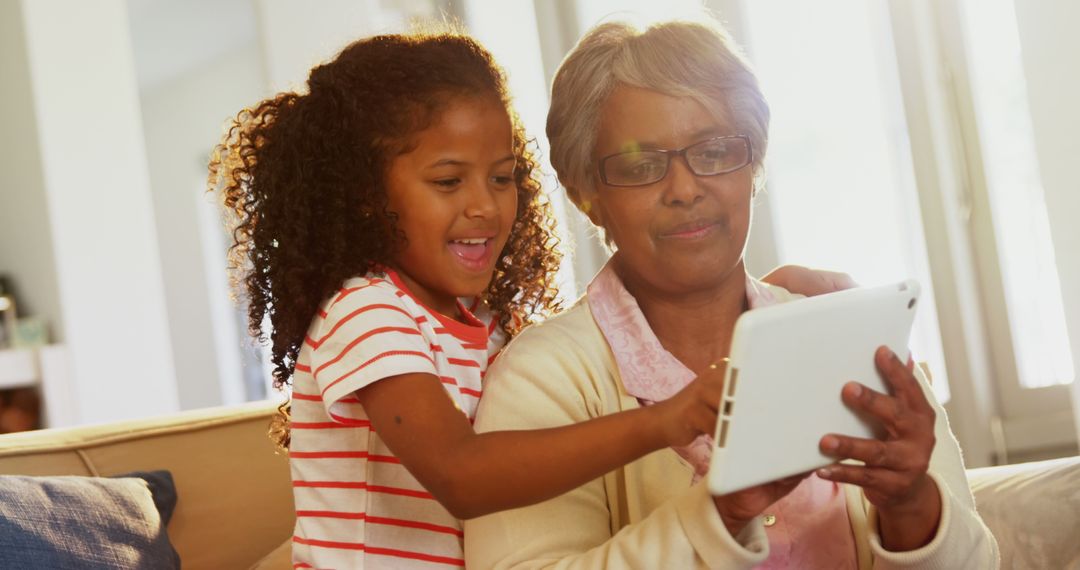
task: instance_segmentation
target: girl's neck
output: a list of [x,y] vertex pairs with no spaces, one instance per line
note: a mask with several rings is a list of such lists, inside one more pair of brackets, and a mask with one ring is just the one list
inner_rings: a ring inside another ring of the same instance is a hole
[[643,284],[624,281],[624,285],[637,302],[650,327],[663,347],[694,372],[699,373],[710,364],[717,362],[728,355],[735,321],[748,308],[744,267],[741,261],[723,281],[716,286],[688,293],[672,293],[661,291]]
[[390,269],[396,273],[405,286],[407,292],[423,305],[429,309],[460,322],[464,322],[464,316],[460,312],[457,298],[431,290],[420,283],[404,272],[392,267]]

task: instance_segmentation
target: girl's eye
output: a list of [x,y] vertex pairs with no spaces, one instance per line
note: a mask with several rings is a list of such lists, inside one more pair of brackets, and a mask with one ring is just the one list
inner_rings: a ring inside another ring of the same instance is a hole
[[459,178],[445,178],[443,179],[434,180],[433,183],[441,189],[446,190],[452,189],[459,185],[461,181]]
[[492,177],[492,182],[496,185],[502,187],[509,186],[513,184],[514,180],[513,176],[507,175],[499,175]]

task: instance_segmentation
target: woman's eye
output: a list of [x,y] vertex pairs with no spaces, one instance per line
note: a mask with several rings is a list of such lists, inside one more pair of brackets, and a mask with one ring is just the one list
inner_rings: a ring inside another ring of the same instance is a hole
[[626,165],[622,168],[624,175],[639,177],[644,177],[656,175],[663,171],[664,165],[658,161],[652,160],[642,160]]

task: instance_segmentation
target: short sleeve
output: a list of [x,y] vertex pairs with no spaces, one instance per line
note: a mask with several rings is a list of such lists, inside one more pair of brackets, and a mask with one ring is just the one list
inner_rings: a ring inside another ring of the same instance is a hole
[[385,282],[374,282],[363,280],[343,289],[329,304],[321,324],[305,341],[311,348],[311,369],[328,414],[335,417],[331,410],[336,402],[354,392],[384,378],[409,373],[422,373],[437,374],[431,344],[424,336],[418,323],[418,317],[412,314],[398,290]]

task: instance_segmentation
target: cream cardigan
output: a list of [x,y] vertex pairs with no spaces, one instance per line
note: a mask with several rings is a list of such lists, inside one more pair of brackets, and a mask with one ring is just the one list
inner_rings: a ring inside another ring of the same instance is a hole
[[[653,453],[559,497],[533,506],[488,515],[465,522],[465,550],[467,566],[475,569],[508,568],[750,568],[768,558],[768,543],[760,516],[735,538],[724,527],[703,482],[689,487],[693,469],[670,448]],[[638,401],[624,391],[613,356],[584,299],[571,309],[543,323],[530,327],[508,346],[487,373],[476,425],[478,431],[530,429],[560,426],[638,407]],[[877,539],[874,509],[864,500],[860,488],[845,485],[849,517],[855,537],[860,568],[997,569],[999,556],[996,542],[975,511],[956,440],[949,429],[945,412],[930,395],[937,414],[936,439],[930,470],[942,494],[942,518],[936,535],[928,545],[912,552],[885,552]],[[776,289],[781,297],[790,297],[786,291]],[[924,378],[920,376],[925,392],[930,393]]]

